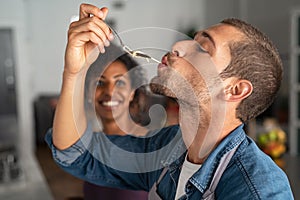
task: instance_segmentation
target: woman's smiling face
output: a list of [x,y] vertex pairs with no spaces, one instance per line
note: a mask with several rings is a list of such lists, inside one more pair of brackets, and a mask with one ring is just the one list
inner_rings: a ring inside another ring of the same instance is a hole
[[132,90],[131,83],[128,71],[126,67],[123,63],[119,61],[115,61],[106,68],[99,78],[97,82],[97,86],[95,94],[95,107],[97,115],[101,118],[102,121],[109,120],[116,120],[123,116],[128,118],[129,105],[132,100],[134,95],[134,91]]

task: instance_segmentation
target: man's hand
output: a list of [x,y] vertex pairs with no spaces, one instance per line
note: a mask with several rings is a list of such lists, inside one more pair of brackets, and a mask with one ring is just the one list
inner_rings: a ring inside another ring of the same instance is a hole
[[103,20],[107,17],[108,9],[105,7],[101,8],[101,9],[93,5],[87,4],[81,4],[80,9],[80,14],[79,21],[73,22],[70,25],[68,32],[68,43],[66,48],[65,59],[65,74],[71,75],[77,75],[84,66],[92,64],[100,53],[105,53],[105,47],[109,45],[110,41],[113,39],[113,35],[108,27]]

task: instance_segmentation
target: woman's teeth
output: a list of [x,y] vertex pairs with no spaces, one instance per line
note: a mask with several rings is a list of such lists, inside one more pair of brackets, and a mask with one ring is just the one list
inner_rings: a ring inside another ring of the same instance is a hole
[[118,106],[119,104],[119,102],[117,101],[103,101],[102,104],[104,106],[113,107],[114,106]]

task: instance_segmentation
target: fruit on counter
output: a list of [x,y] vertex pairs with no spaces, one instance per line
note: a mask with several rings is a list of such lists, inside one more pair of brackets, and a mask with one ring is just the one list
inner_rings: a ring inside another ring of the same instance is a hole
[[262,149],[265,153],[269,155],[273,158],[279,158],[284,152],[285,154],[286,149],[285,145],[281,143],[275,142],[271,142],[269,143],[264,147]]
[[281,129],[280,128],[276,128],[271,130],[270,131],[265,133],[259,134],[257,139],[258,144],[262,150],[273,158],[279,158],[282,154],[286,152],[286,144],[285,146],[286,140],[286,136],[285,132]]
[[269,140],[269,138],[267,134],[266,133],[264,134],[260,134],[258,137],[258,142],[260,146],[263,146],[267,144]]

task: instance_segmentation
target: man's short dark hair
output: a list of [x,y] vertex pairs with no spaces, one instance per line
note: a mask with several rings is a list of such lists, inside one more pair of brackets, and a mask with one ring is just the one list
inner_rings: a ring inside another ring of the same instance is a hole
[[253,86],[253,90],[252,94],[241,102],[236,111],[236,116],[244,122],[256,117],[268,108],[273,102],[280,87],[283,73],[283,66],[277,49],[269,38],[263,33],[251,25],[238,19],[229,18],[222,21],[221,23],[230,25],[235,27],[245,35],[245,38],[237,42],[233,42],[230,44],[231,58],[231,62],[221,74],[221,78],[225,79],[231,77],[235,77],[247,80],[251,82]]

